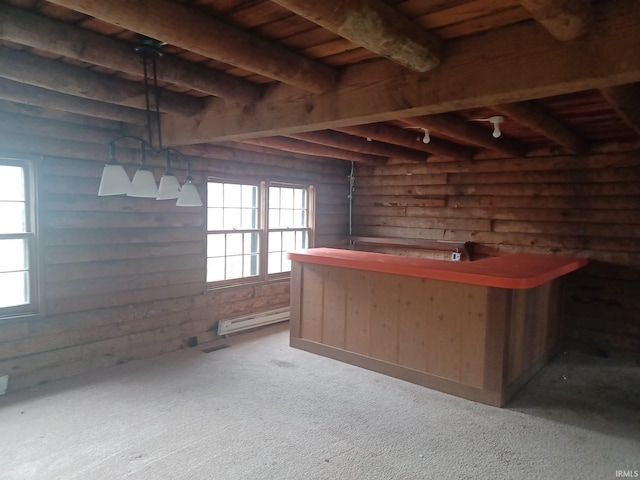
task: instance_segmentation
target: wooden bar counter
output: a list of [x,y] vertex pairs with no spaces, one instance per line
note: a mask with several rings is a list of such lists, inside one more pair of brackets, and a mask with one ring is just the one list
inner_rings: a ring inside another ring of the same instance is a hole
[[467,262],[453,262],[349,250],[319,248],[289,252],[292,262],[291,285],[291,346],[346,362],[485,404],[501,406],[544,365],[557,350],[560,337],[560,280],[562,276],[585,265],[585,259],[540,255],[508,255]]

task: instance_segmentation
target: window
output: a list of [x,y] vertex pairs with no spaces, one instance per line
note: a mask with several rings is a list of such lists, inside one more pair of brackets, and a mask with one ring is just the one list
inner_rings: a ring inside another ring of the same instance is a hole
[[302,248],[307,248],[311,245],[312,233],[311,211],[313,188],[309,186],[288,185],[269,182],[235,183],[224,181],[209,181],[207,193],[207,282],[219,282],[235,280],[265,280],[269,275],[286,274],[292,268],[286,256],[287,251]]
[[33,224],[33,203],[31,197],[31,176],[30,165],[26,162],[0,159],[0,221],[0,315],[9,315],[31,311],[35,301],[35,272],[33,258],[35,250],[35,238]]

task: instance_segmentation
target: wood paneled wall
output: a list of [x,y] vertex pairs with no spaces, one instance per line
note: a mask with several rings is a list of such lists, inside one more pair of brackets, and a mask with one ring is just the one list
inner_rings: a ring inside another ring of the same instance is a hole
[[476,242],[475,252],[484,255],[518,252],[571,255],[590,258],[589,266],[566,277],[564,296],[565,346],[596,354],[640,361],[640,304],[637,293],[640,283],[640,152],[513,159],[476,160],[471,162],[430,160],[425,164],[398,164],[376,167],[359,167],[356,173],[354,219],[354,235],[436,239]]
[[[214,339],[218,320],[289,305],[289,279],[206,291],[205,280],[205,217],[203,208],[177,208],[173,202],[123,197],[97,197],[97,188],[108,147],[98,139],[73,146],[53,136],[62,133],[59,127],[51,136],[24,136],[11,140],[12,149],[0,151],[3,156],[16,157],[26,154],[44,156],[37,165],[41,302],[40,315],[0,320],[0,374],[9,374],[9,389],[16,390],[63,377],[183,348],[197,339],[200,343]],[[322,247],[343,241],[348,230],[347,167],[343,162],[314,163],[303,171],[297,168],[294,159],[280,158],[280,166],[210,158],[194,158],[196,183],[203,184],[208,174],[238,178],[262,176],[281,181],[313,183],[317,189],[316,243]],[[154,168],[157,179],[163,172],[159,162]],[[77,126],[88,130],[86,139],[91,139],[95,129]],[[136,167],[128,164],[127,168],[132,175]]]

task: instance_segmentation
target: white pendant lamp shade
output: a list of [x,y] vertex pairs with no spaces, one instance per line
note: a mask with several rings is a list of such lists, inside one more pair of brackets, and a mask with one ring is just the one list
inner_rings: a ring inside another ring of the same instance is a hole
[[165,172],[165,173],[161,178],[156,199],[159,200],[178,199],[180,192],[180,185],[177,179],[174,174],[169,172]]
[[98,196],[124,195],[129,193],[131,187],[131,183],[127,174],[122,165],[109,163],[104,167],[99,187]]
[[186,207],[199,207],[203,205],[196,187],[191,180],[187,180],[181,189],[180,194],[176,203],[177,206]]
[[158,187],[152,172],[145,168],[141,168],[137,170],[131,183],[131,188],[128,195],[132,197],[151,198],[155,199],[158,195]]

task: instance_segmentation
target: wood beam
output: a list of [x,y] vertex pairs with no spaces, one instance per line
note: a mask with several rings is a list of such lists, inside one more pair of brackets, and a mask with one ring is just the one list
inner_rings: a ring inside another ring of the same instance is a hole
[[190,119],[168,119],[165,123],[167,144],[184,144],[245,139],[327,129],[392,120],[398,118],[433,114],[541,98],[640,81],[640,37],[637,33],[640,26],[640,3],[623,0],[610,0],[597,3],[599,11],[590,34],[571,42],[559,42],[540,29],[534,22],[522,22],[478,35],[459,38],[447,42],[447,58],[438,68],[426,73],[415,73],[387,61],[374,62],[344,67],[338,88],[312,97],[283,85],[275,85],[249,110],[244,106],[212,101],[206,111]]
[[[0,3],[0,16],[3,20],[0,24],[0,38],[16,43],[95,65],[135,75],[143,75],[139,56],[135,54],[131,44],[98,34],[91,31]],[[179,85],[208,94],[232,99],[248,103],[257,100],[262,94],[262,88],[258,85],[206,67],[169,56],[165,56],[158,63],[158,80]]]
[[438,38],[403,15],[396,9],[379,0],[273,0],[278,4],[315,23],[369,50],[415,71],[424,72],[432,69],[440,63],[441,42]]
[[376,141],[367,141],[366,139],[335,131],[325,131],[309,132],[291,135],[288,137],[308,142],[349,150],[356,152],[384,157],[403,159],[413,162],[425,162],[427,159],[427,155],[419,151],[387,143]]
[[[61,62],[5,47],[0,47],[0,57],[4,58],[0,65],[0,77],[59,92],[109,103],[144,109],[145,103],[144,86],[136,82],[132,82],[71,65]],[[203,109],[204,103],[203,99],[164,90],[161,95],[160,108],[162,112],[171,113],[185,117],[194,115]]]
[[0,98],[23,104],[63,111],[132,124],[143,125],[147,122],[146,113],[141,110],[69,95],[0,78]]
[[316,93],[324,92],[335,85],[336,73],[333,69],[221,22],[197,10],[170,0],[111,0],[107,2],[100,0],[53,0],[52,3],[78,11],[102,20],[185,49],[189,51],[263,75],[304,90]]
[[420,132],[413,132],[391,125],[383,123],[373,123],[375,124],[359,125],[338,128],[337,130],[353,135],[377,140],[384,142],[419,150],[444,157],[455,159],[471,159],[475,151],[471,148],[436,138],[432,138],[430,143],[424,145]]
[[532,102],[517,102],[519,103],[504,104],[491,107],[494,110],[541,134],[562,146],[570,153],[585,153],[588,149],[588,143],[556,118],[545,112]]
[[357,162],[372,165],[378,165],[386,161],[385,157],[364,154],[313,143],[309,143],[296,139],[281,137],[269,137],[271,138],[250,139],[244,140],[245,143],[273,148],[289,152],[305,154]]
[[469,120],[464,119],[452,113],[433,115],[407,118],[402,120],[418,126],[454,138],[463,142],[474,144],[485,148],[492,151],[516,157],[521,157],[525,155],[527,150],[526,145],[507,137],[503,134],[500,138],[494,138],[491,134],[491,129],[484,128],[477,123]]
[[12,113],[0,112],[0,130],[19,134],[27,132],[31,135],[42,137],[53,138],[101,144],[105,146],[112,140],[122,134],[117,130],[113,130],[91,127],[84,127],[59,121]]
[[613,107],[621,118],[640,136],[640,84],[632,84],[606,88],[600,91],[606,99]]
[[[245,143],[239,142],[223,142],[214,145],[217,145],[237,150],[273,155],[282,157],[284,151],[273,148]],[[307,161],[321,162],[325,164],[338,164],[343,167],[346,165],[341,159],[330,159],[330,158],[288,151],[285,156],[288,158]],[[184,145],[179,148],[184,148]]]
[[521,5],[530,12],[536,21],[537,21],[555,38],[562,41],[573,40],[581,36],[587,32],[592,21],[592,15],[591,0],[519,0]]
[[93,117],[69,112],[50,109],[45,107],[30,105],[4,100],[0,98],[0,112],[22,115],[26,116],[75,124],[85,127],[91,127],[107,129],[121,132],[122,126],[120,122],[107,119]]

